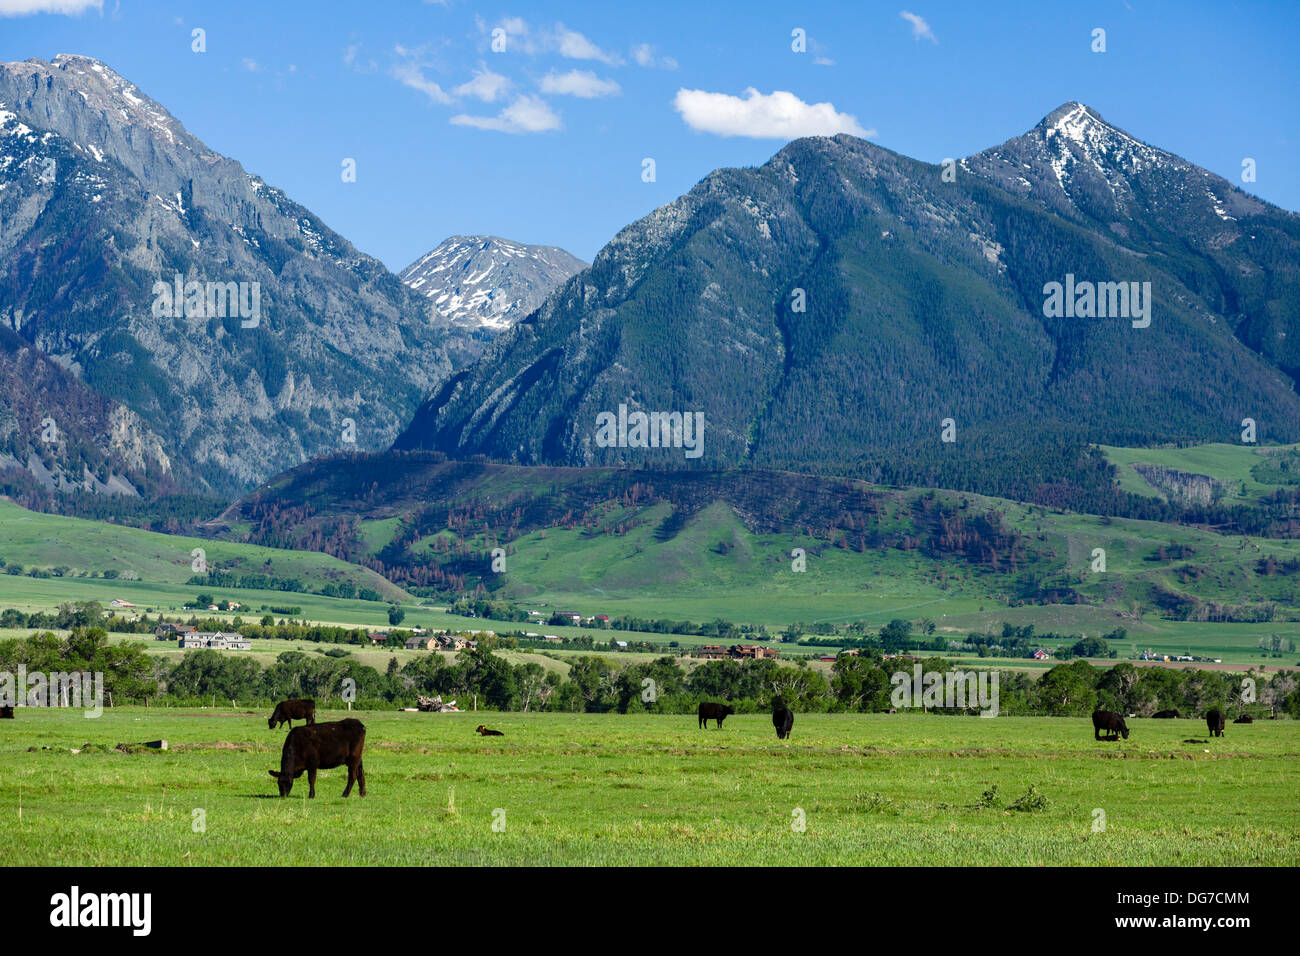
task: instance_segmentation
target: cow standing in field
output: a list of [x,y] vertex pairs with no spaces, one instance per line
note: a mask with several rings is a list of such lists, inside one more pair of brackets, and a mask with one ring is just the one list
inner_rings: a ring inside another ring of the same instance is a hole
[[0,709],[0,719],[15,719],[14,706],[2,706]]
[[698,727],[707,730],[707,721],[713,718],[716,722],[716,728],[720,729],[724,718],[735,713],[734,708],[729,705],[712,702],[701,702],[698,707]]
[[1226,722],[1224,713],[1216,708],[1206,713],[1206,720],[1208,729],[1211,736],[1222,737]]
[[[1094,740],[1118,740],[1120,734],[1126,740],[1130,734],[1123,717],[1112,711],[1098,710],[1091,715],[1094,726]],[[1108,736],[1104,738],[1100,735],[1102,730],[1109,731]]]
[[786,739],[791,735],[794,714],[780,697],[773,700],[773,708],[772,721],[779,739]]
[[1153,716],[1154,719],[1174,719],[1179,718],[1179,712],[1175,709],[1169,709],[1156,712]]
[[315,706],[313,699],[294,699],[283,701],[277,704],[273,713],[268,720],[268,729],[275,729],[287,721],[291,731],[293,728],[292,719],[305,720],[308,725],[316,724],[314,712]]
[[360,797],[367,795],[362,759],[365,736],[365,726],[354,717],[340,721],[300,726],[289,731],[284,742],[280,771],[268,770],[269,774],[277,779],[281,798],[290,795],[294,780],[306,770],[309,782],[309,798],[314,798],[316,776],[318,769],[330,769],[346,765],[348,770],[348,779],[343,795],[344,799],[350,795],[354,782],[359,784]]

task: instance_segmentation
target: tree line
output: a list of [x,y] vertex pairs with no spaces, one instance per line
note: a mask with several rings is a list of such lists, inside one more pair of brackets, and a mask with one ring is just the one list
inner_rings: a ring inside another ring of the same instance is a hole
[[[689,670],[671,655],[621,666],[593,653],[568,657],[568,672],[533,661],[513,663],[487,647],[461,650],[454,658],[430,652],[401,664],[393,655],[383,671],[358,662],[341,648],[317,652],[285,651],[265,667],[252,657],[213,650],[191,650],[175,662],[147,655],[137,644],[110,644],[103,628],[74,628],[66,638],[47,632],[0,641],[0,670],[99,671],[114,700],[190,706],[215,700],[251,705],[311,696],[323,707],[340,707],[345,700],[364,710],[413,706],[418,696],[435,695],[457,700],[462,709],[604,713],[693,713],[702,701],[726,701],[740,713],[765,712],[777,696],[801,712],[886,712],[896,708],[892,693],[901,679],[910,683],[918,666],[922,676],[960,671],[943,658],[884,657],[866,653],[839,656],[828,675],[801,662],[791,666],[771,660],[709,660]],[[1214,707],[1257,716],[1300,716],[1300,673],[1280,670],[1272,675],[1118,665],[1104,670],[1079,660],[1054,666],[1036,680],[1026,672],[998,670],[998,712],[1005,715],[1084,717],[1099,708],[1145,717],[1170,708],[1195,717]],[[965,708],[929,708],[941,712],[976,712],[975,705]]]

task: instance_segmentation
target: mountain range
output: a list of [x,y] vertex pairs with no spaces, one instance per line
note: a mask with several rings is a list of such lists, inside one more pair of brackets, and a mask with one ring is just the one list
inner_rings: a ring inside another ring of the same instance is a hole
[[[1254,198],[1223,179],[1117,129],[1084,104],[1067,102],[1022,136],[958,162],[930,165],[847,135],[796,139],[760,168],[715,170],[690,192],[622,230],[585,271],[568,280],[535,312],[500,337],[485,358],[445,379],[393,446],[526,464],[694,468],[758,467],[848,473],[878,481],[958,487],[1023,497],[1072,474],[1087,442],[1136,445],[1199,440],[1236,441],[1244,418],[1254,419],[1260,440],[1300,439],[1300,400],[1295,391],[1300,327],[1300,217]],[[687,457],[679,447],[630,447],[600,434],[601,416],[639,412],[702,412],[707,427],[700,458]],[[1052,310],[1048,288],[1077,288],[1100,293],[1110,316]],[[1118,292],[1149,290],[1147,323],[1119,311]]]
[[[0,65],[0,350],[7,383],[0,398],[0,463],[49,488],[149,494],[163,490],[238,495],[285,469],[336,450],[423,450],[528,465],[807,471],[1044,500],[1054,485],[1091,474],[1099,488],[1111,479],[1089,446],[1236,440],[1250,418],[1260,441],[1300,439],[1300,218],[1118,128],[1081,103],[1065,103],[1022,136],[961,160],[929,165],[849,135],[795,139],[759,168],[717,169],[686,194],[620,231],[588,267],[562,250],[487,236],[453,236],[395,276],[274,187],[203,144],[157,103],[98,60],[65,56]],[[638,412],[662,422],[704,422],[700,443],[640,440]]]

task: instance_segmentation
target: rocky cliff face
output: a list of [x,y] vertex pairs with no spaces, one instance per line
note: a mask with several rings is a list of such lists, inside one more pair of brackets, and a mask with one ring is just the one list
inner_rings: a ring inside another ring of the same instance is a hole
[[165,451],[163,440],[129,409],[88,389],[81,381],[6,328],[0,327],[0,470],[13,469],[26,474],[18,476],[18,488],[30,483],[50,491],[80,491],[131,495],[178,491],[193,480],[185,463],[174,464]]
[[204,145],[163,108],[104,64],[84,57],[64,56],[0,66],[0,323],[96,393],[131,411],[162,446],[159,458],[196,490],[236,492],[307,458],[336,448],[381,448],[396,435],[437,379],[451,369],[449,353],[466,354],[435,307],[274,187]]
[[1211,476],[1187,472],[1158,465],[1135,463],[1132,467],[1145,481],[1172,501],[1183,504],[1209,505],[1223,494],[1225,489],[1223,483]]

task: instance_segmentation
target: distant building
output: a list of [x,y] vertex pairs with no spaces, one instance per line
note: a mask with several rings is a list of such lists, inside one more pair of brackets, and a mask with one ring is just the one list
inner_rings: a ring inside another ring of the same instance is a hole
[[1035,660],[1049,660],[1052,656],[1045,650],[1040,648],[1035,651],[1031,657]]
[[135,604],[119,599],[113,599],[110,606],[114,608],[136,608]]
[[187,649],[251,650],[251,642],[237,632],[194,632],[180,636],[177,647]]

